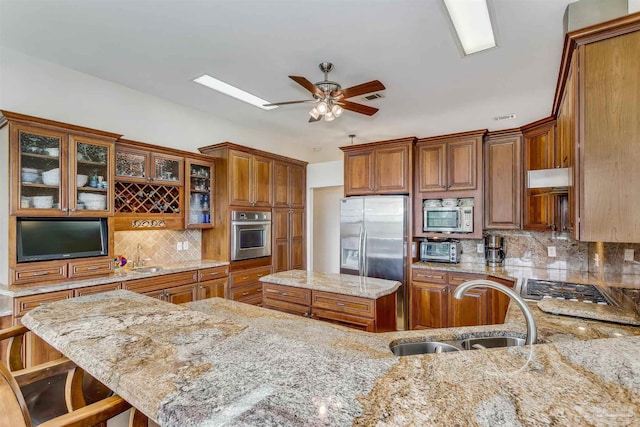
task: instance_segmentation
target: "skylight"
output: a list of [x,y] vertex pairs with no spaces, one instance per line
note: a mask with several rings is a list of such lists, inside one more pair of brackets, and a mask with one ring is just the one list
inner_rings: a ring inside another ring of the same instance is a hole
[[494,34],[486,0],[444,0],[444,2],[464,52],[467,55],[495,47],[496,45]]
[[195,82],[214,90],[218,91],[227,95],[265,110],[269,110],[279,108],[276,106],[271,106],[265,107],[264,104],[270,104],[271,102],[258,97],[231,85],[205,74],[193,80]]

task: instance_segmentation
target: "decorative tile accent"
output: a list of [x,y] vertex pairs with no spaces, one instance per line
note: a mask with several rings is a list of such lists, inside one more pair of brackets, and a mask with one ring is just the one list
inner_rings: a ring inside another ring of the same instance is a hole
[[[116,255],[123,255],[129,260],[135,260],[137,249],[137,245],[141,243],[141,258],[152,258],[147,264],[154,265],[187,261],[201,260],[201,230],[139,230],[134,231],[118,231],[114,233],[114,250]],[[177,243],[188,241],[188,250],[177,251]]]

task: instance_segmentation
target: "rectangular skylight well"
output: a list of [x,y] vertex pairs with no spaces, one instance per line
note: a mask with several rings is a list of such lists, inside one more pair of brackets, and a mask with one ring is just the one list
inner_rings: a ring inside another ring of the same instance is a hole
[[270,104],[271,102],[260,98],[247,92],[221,81],[206,74],[193,80],[195,82],[240,100],[265,110],[269,110],[277,108],[279,106],[271,106],[265,107],[264,104]]
[[465,54],[467,55],[495,47],[496,43],[486,0],[444,0],[444,2]]

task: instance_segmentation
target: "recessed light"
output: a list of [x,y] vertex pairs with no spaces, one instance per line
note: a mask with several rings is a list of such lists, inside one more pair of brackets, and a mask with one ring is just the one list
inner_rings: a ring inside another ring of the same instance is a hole
[[496,46],[495,38],[486,0],[443,0],[458,37],[463,49],[465,55],[479,52]]
[[271,106],[265,107],[264,104],[271,104],[271,102],[260,98],[256,96],[231,85],[206,74],[193,80],[195,82],[214,90],[218,91],[227,95],[265,110],[269,110],[277,108],[279,106]]

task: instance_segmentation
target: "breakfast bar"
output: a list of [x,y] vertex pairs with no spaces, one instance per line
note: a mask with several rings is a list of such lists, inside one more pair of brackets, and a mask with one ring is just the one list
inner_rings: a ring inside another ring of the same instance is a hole
[[[640,361],[635,357],[640,351],[640,328],[550,315],[536,310],[542,338],[550,342],[532,346],[395,357],[388,348],[391,343],[452,339],[482,333],[503,334],[507,331],[522,331],[522,321],[510,310],[505,325],[372,334],[215,297],[180,306],[122,290],[51,303],[32,310],[23,319],[25,325],[161,426],[250,425],[495,425],[633,425],[640,416]],[[581,341],[581,328],[593,334],[587,338],[618,337]]]

